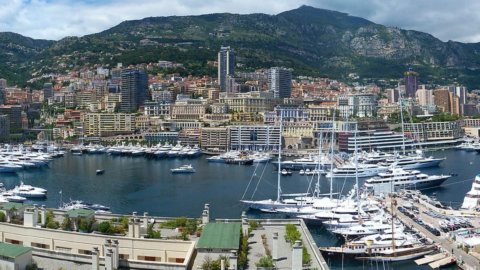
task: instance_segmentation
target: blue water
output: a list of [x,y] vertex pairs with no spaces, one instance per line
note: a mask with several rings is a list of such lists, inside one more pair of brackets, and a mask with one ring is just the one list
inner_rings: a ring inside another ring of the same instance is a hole
[[[247,166],[210,163],[203,157],[192,159],[149,159],[142,157],[131,157],[100,155],[73,156],[68,153],[66,156],[52,161],[48,168],[29,170],[22,173],[0,175],[0,179],[7,188],[12,188],[22,180],[26,183],[48,189],[48,199],[41,201],[33,201],[38,204],[44,204],[50,207],[58,207],[61,201],[76,199],[110,206],[114,213],[148,212],[152,215],[163,216],[179,216],[200,217],[204,203],[211,203],[211,216],[225,218],[238,218],[243,208],[239,201],[245,193],[244,198],[255,199],[276,198],[277,175],[272,164]],[[471,189],[471,184],[476,174],[480,173],[480,156],[475,152],[468,152],[453,150],[447,150],[430,153],[436,157],[448,158],[437,168],[421,169],[427,173],[453,173],[458,174],[445,182],[441,188],[424,190],[428,194],[436,193],[437,198],[448,205],[459,206],[466,192]],[[304,193],[309,186],[311,178],[294,172],[294,176],[282,176],[282,190],[286,193]],[[338,240],[321,228],[312,227],[311,231],[319,246],[335,245]],[[354,179],[334,179],[333,191],[345,193],[351,189],[354,183]],[[197,171],[193,174],[171,174],[170,169],[184,164],[192,164]],[[386,265],[384,269],[423,269],[409,263]],[[329,180],[322,177],[320,183],[323,194],[329,192]],[[346,264],[343,269],[358,269],[359,264]],[[105,169],[104,175],[96,175],[95,169]],[[360,265],[366,269],[376,269],[377,265]],[[336,269],[341,269],[341,262],[331,262]],[[246,193],[246,187],[251,183]],[[378,269],[384,268],[381,264]]]

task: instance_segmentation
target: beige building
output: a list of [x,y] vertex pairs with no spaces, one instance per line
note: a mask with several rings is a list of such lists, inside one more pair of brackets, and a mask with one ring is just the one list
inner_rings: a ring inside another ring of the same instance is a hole
[[180,120],[198,120],[204,116],[206,112],[205,105],[201,104],[193,104],[185,103],[181,102],[183,103],[177,103],[171,106],[171,119]]
[[433,91],[431,90],[426,89],[422,88],[423,89],[418,89],[416,93],[416,98],[419,105],[424,106],[429,106],[434,105],[434,98]]
[[231,111],[243,113],[257,113],[262,112],[269,111],[273,110],[275,104],[273,96],[271,93],[261,92],[249,92],[247,93],[242,93],[230,94],[222,93],[219,99],[219,103],[225,103]]
[[228,128],[226,127],[208,128],[206,127],[201,129],[200,139],[201,137],[200,144],[202,149],[206,150],[213,149],[217,149],[223,151],[229,150],[228,149],[228,139],[229,137],[228,132]]
[[96,92],[94,91],[79,91],[75,93],[76,101],[76,106],[79,108],[84,108],[82,109],[88,108],[90,104],[96,102],[97,100]]
[[129,134],[133,132],[135,128],[135,114],[119,113],[87,113],[83,115],[82,123],[83,121],[84,135],[87,136],[97,136],[101,137],[106,136],[111,136],[123,134]]
[[191,241],[150,239],[141,238],[146,231],[148,224],[148,217],[130,218],[128,232],[126,236],[96,234],[92,233],[83,233],[71,231],[65,231],[58,229],[48,229],[37,226],[37,219],[44,225],[46,210],[42,209],[27,208],[24,212],[24,225],[19,225],[5,222],[0,224],[0,238],[1,242],[20,245],[33,248],[33,255],[48,259],[56,260],[57,262],[66,261],[75,263],[80,270],[90,265],[89,269],[114,269],[124,268],[133,269],[187,269],[193,257],[195,243]]

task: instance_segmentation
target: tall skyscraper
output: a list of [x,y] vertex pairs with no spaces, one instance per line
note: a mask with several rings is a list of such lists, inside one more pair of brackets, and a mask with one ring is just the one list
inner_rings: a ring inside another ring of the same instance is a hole
[[466,104],[466,91],[467,93],[466,87],[462,86],[449,86],[448,88],[449,92],[450,92],[458,97],[459,99],[460,104]]
[[275,98],[291,98],[292,85],[291,87],[292,81],[292,77],[291,70],[285,68],[279,67],[274,67],[269,69],[268,74],[268,83],[269,91],[273,93]]
[[414,71],[410,68],[409,70],[404,73],[405,77],[405,83],[406,97],[415,98],[415,94],[418,88],[418,73]]
[[53,84],[51,83],[45,83],[43,87],[44,102],[45,101],[49,100],[48,99],[48,98],[53,97]]
[[148,77],[145,71],[141,70],[126,69],[121,72],[121,95],[120,112],[130,112],[138,110],[139,106],[143,105],[147,97],[148,89]]
[[399,90],[397,89],[386,89],[386,93],[388,101],[388,103],[392,104],[398,102],[399,98]]
[[218,53],[218,82],[221,91],[226,91],[227,87],[227,76],[234,76],[234,72],[235,60],[234,52],[229,46],[227,47],[223,47],[223,45]]
[[416,96],[418,104],[422,106],[429,106],[434,105],[434,99],[433,92],[434,91],[423,88],[422,89],[418,89],[416,93]]

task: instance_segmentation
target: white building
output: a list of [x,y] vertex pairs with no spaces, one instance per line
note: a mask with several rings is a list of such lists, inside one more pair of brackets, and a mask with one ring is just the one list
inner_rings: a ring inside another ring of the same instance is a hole
[[242,150],[246,149],[255,150],[269,150],[278,149],[278,145],[280,137],[280,130],[279,126],[268,126],[264,125],[260,126],[246,126],[243,125],[239,126],[229,126],[229,138],[230,149],[237,150]]
[[376,111],[377,104],[375,98],[374,94],[348,94],[350,95],[339,96],[337,102],[338,104],[338,108],[340,112],[340,117],[347,118],[354,116],[357,117],[370,117],[374,115]]

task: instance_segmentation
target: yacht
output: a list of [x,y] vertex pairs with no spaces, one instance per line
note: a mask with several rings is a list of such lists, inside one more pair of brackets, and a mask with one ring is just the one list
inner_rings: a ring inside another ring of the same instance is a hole
[[198,145],[194,145],[194,147],[190,149],[187,153],[187,157],[196,157],[202,155],[202,151],[200,147]]
[[[323,155],[321,156],[312,156],[306,157],[290,160],[281,161],[280,164],[280,168],[283,169],[297,170],[314,169],[318,168],[318,167],[320,163],[320,168],[324,168],[331,165],[331,160],[327,157]],[[276,167],[278,167],[278,161],[273,161],[272,164]]]
[[178,156],[181,157],[186,157],[188,156],[188,152],[189,152],[193,149],[189,146],[187,146],[183,147],[178,153]]
[[196,172],[192,165],[183,165],[177,168],[171,169],[171,172],[175,174],[186,173],[194,173]]
[[249,156],[253,159],[253,163],[267,163],[271,161],[272,159],[271,155],[267,153],[262,153],[258,152],[251,155]]
[[412,248],[426,246],[421,241],[412,235],[402,232],[391,234],[375,234],[363,237],[356,240],[346,242],[345,244],[339,247],[330,247],[320,248],[320,251],[329,255],[333,255],[360,256],[366,256],[369,254],[375,254],[381,251],[383,252],[391,250],[396,250],[402,248]]
[[0,173],[14,173],[21,170],[23,167],[19,165],[15,164],[9,161],[1,160],[0,161]]
[[25,185],[22,181],[21,184],[10,191],[14,194],[22,197],[31,198],[45,198],[47,195],[47,190],[42,188],[36,187],[34,187],[30,185]]
[[18,202],[22,203],[27,200],[27,198],[20,196],[8,191],[7,191],[0,193],[0,197],[4,199],[9,202]]
[[[357,176],[361,178],[370,177],[377,175],[378,173],[386,171],[389,167],[372,164],[359,164],[356,166],[354,164],[347,163],[339,167],[333,169],[333,175],[331,171],[327,173],[327,177],[344,178],[353,178]],[[358,166],[358,172],[356,168]]]
[[377,176],[366,180],[365,184],[364,184],[367,189],[375,190],[384,189],[384,192],[393,192],[392,187],[395,191],[396,188],[409,189],[418,189],[434,187],[440,186],[446,180],[452,176],[450,175],[429,175],[421,172],[417,170],[405,170],[402,168],[397,167],[394,165],[386,172],[381,172]]
[[444,159],[444,158],[425,157],[422,151],[417,150],[415,154],[413,155],[401,156],[397,156],[393,158],[387,159],[387,161],[379,163],[379,164],[384,166],[388,166],[394,163],[399,167],[406,169],[414,169],[432,167],[438,166]]
[[215,163],[225,163],[225,161],[222,155],[216,155],[218,156],[213,156],[206,158],[208,162]]
[[475,210],[479,209],[480,205],[480,174],[477,174],[473,182],[471,190],[467,192],[467,193],[462,204],[461,209],[474,210]]
[[[365,221],[360,224],[345,228],[340,228],[332,230],[332,234],[333,233],[342,237],[347,240],[355,239],[366,236],[376,234],[387,233],[391,233],[392,229],[392,224],[376,221]],[[395,232],[403,232],[404,227],[398,224],[394,224],[395,228],[394,229]]]
[[178,156],[179,152],[184,148],[180,145],[179,141],[175,146],[171,148],[172,149],[168,151],[167,154],[168,157],[174,157]]
[[74,146],[76,147],[72,147],[70,150],[71,154],[74,155],[81,155],[83,154],[83,150],[81,146]]

